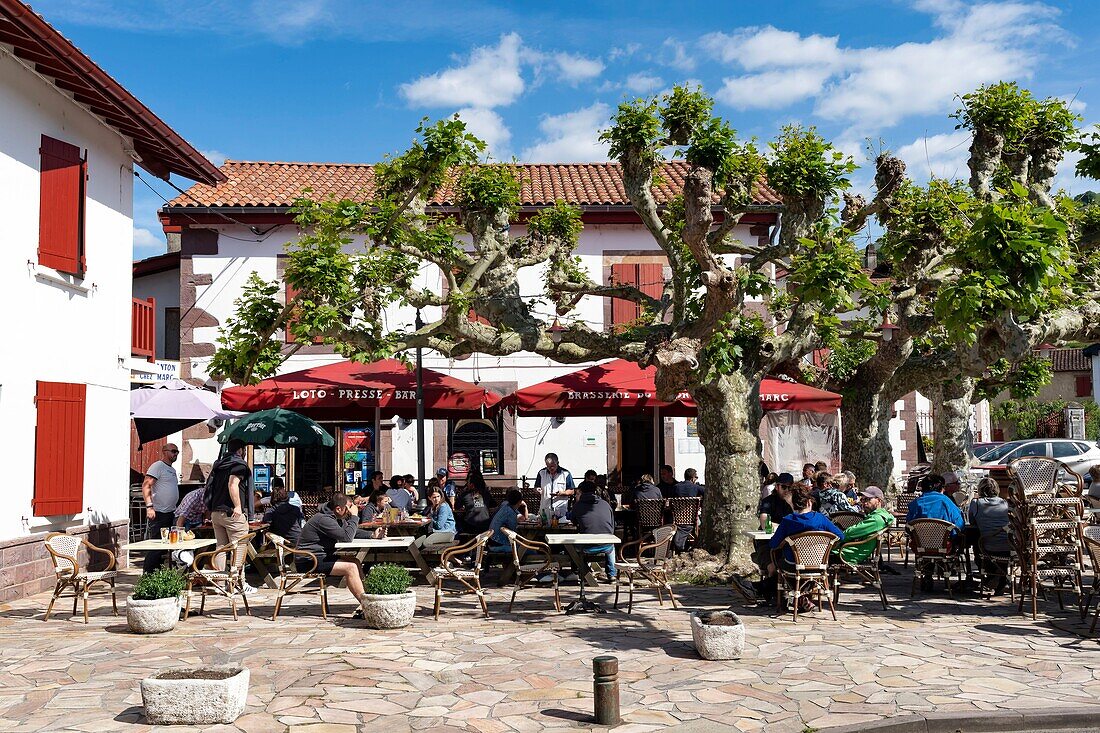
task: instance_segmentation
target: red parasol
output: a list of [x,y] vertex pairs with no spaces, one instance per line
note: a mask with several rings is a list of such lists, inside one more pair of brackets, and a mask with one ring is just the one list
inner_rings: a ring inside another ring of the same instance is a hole
[[[263,380],[258,385],[227,388],[222,393],[222,403],[225,408],[251,412],[279,407],[295,410],[316,420],[361,420],[366,409],[380,408],[384,414],[412,418],[416,416],[416,375],[414,370],[394,358],[368,364],[346,361],[285,374]],[[467,417],[499,402],[500,396],[477,385],[424,367],[422,371],[424,394],[425,418]]]
[[[552,416],[557,415],[602,416],[632,415],[658,407],[664,416],[695,416],[698,409],[691,395],[684,391],[672,402],[660,400],[656,397],[654,366],[644,368],[631,361],[613,360],[518,390],[504,399],[500,406],[512,406],[523,416]],[[840,395],[798,383],[766,377],[761,383],[760,392],[761,407],[765,410],[789,410],[828,413],[836,412],[842,403]]]

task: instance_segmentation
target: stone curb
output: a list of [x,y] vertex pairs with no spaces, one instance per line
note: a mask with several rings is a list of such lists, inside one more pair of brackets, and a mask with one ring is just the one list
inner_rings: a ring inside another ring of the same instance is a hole
[[1027,731],[1071,729],[1079,730],[1100,729],[1100,706],[1085,706],[1085,709],[1060,712],[1043,711],[1003,712],[976,712],[962,715],[951,713],[933,713],[899,716],[881,721],[820,729],[823,733],[863,733],[872,731],[876,733],[1004,733],[1008,731]]

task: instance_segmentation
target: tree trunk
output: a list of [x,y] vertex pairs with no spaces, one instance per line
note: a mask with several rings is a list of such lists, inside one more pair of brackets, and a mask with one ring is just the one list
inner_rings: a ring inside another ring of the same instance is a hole
[[845,390],[841,409],[842,427],[842,465],[844,469],[852,471],[861,487],[874,485],[886,490],[890,488],[893,474],[893,452],[889,434],[889,425],[892,415],[892,402],[881,389],[876,391],[872,385],[856,384]]
[[759,501],[759,442],[757,433],[760,417],[758,380],[738,373],[715,377],[693,391],[698,407],[698,424],[699,436],[705,452],[706,480],[707,487],[702,515],[701,542],[707,551],[717,556],[725,563],[748,569],[753,567],[748,559],[752,544],[743,532],[757,527],[755,510]]
[[973,439],[970,424],[972,409],[971,401],[975,387],[975,380],[971,378],[957,378],[946,381],[939,386],[940,398],[934,412],[934,447],[933,470],[938,473],[963,470],[967,468],[970,461],[969,452]]

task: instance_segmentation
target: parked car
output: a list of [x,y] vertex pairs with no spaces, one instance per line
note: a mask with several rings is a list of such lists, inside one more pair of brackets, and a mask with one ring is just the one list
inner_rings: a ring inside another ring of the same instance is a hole
[[1003,441],[991,441],[989,442],[976,442],[971,447],[971,454],[973,458],[980,460],[984,455],[986,453],[999,446],[1003,445]]
[[973,473],[991,476],[1000,482],[1007,481],[1007,464],[1018,458],[1029,456],[1044,456],[1059,460],[1071,470],[1085,477],[1086,483],[1089,482],[1088,470],[1096,465],[1100,465],[1100,445],[1093,441],[1045,438],[1038,438],[1006,442],[977,457],[978,464],[972,469]]

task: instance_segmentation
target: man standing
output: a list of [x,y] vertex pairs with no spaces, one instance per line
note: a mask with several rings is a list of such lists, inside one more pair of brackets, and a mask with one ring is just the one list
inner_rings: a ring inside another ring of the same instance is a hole
[[[146,539],[160,539],[160,528],[171,528],[175,522],[175,511],[179,499],[178,476],[172,465],[177,459],[179,452],[178,446],[168,443],[162,449],[162,458],[148,467],[142,485],[142,492],[146,509],[147,528]],[[142,572],[149,573],[159,567],[163,560],[164,552],[150,552],[145,555]]]
[[[211,489],[208,506],[218,547],[234,544],[248,533],[248,520],[246,515],[251,471],[243,457],[245,444],[237,438],[227,443],[227,453],[218,459],[211,468]],[[224,569],[225,559],[224,554],[215,557],[213,561],[214,567],[219,570]]]
[[536,484],[541,492],[541,497],[539,511],[549,516],[561,504],[566,504],[574,492],[574,482],[571,473],[559,465],[557,453],[547,453],[544,459],[545,463],[545,468],[539,471],[536,478]]
[[440,481],[444,498],[449,505],[454,508],[456,492],[456,485],[453,479],[449,478],[448,471],[446,467],[439,467],[436,472],[436,476]]

